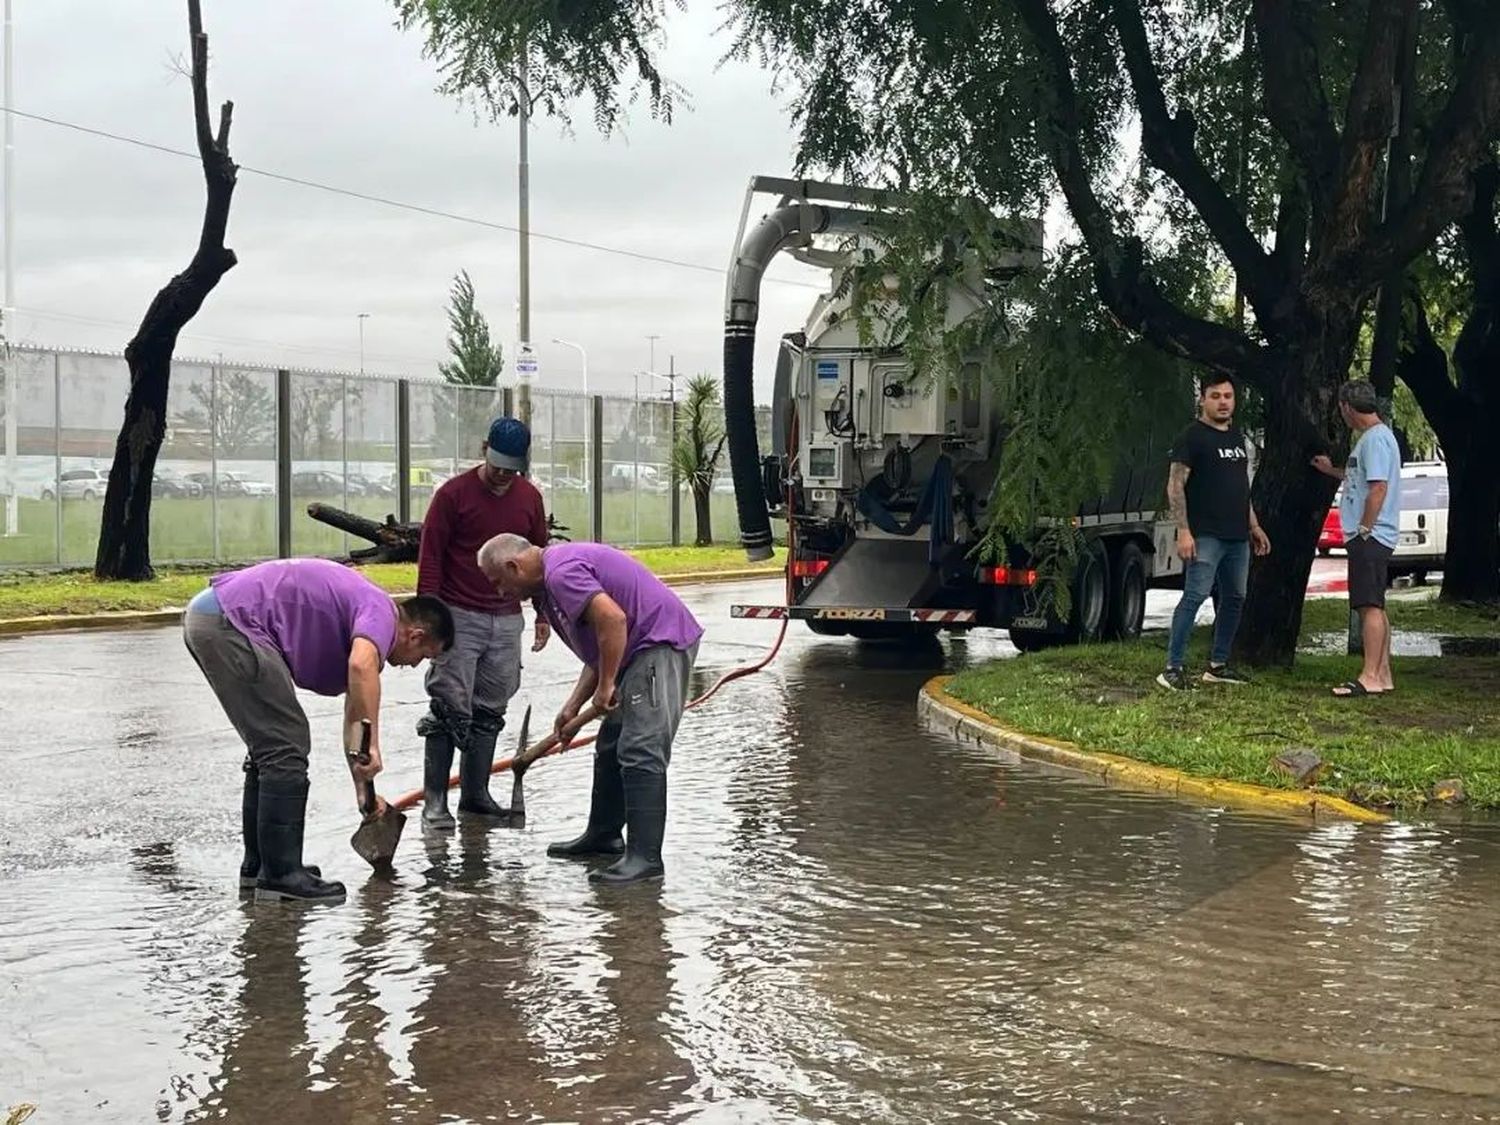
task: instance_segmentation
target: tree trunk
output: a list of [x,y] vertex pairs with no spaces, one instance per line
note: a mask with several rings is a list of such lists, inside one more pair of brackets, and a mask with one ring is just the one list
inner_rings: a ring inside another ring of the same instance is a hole
[[1440,599],[1449,602],[1500,602],[1500,452],[1495,437],[1500,420],[1487,411],[1465,424],[1472,437],[1451,451],[1448,463],[1449,485],[1448,529]]
[[233,103],[223,103],[217,137],[212,131],[208,113],[207,73],[208,45],[202,26],[199,0],[188,0],[192,58],[192,89],[199,151],[206,182],[207,196],[199,246],[190,264],[157,294],[125,352],[130,375],[130,389],[106,492],[94,572],[96,578],[141,581],[152,579],[149,526],[152,482],[156,459],[164,436],[171,361],[180,330],[191,320],[223,275],[237,263],[234,253],[223,246],[237,169],[227,153]]
[[1338,465],[1350,439],[1336,411],[1336,393],[1324,373],[1346,371],[1353,351],[1357,315],[1352,310],[1316,331],[1309,331],[1299,345],[1278,356],[1280,371],[1273,372],[1269,381],[1276,391],[1266,395],[1266,443],[1252,489],[1252,504],[1271,543],[1271,554],[1252,560],[1247,605],[1236,637],[1236,658],[1249,666],[1291,666],[1295,657],[1305,597],[1320,530],[1338,483],[1311,468],[1311,457],[1326,451]]
[[713,536],[711,524],[711,482],[701,482],[695,479],[692,484],[694,502],[696,529],[695,545],[700,547],[713,545]]

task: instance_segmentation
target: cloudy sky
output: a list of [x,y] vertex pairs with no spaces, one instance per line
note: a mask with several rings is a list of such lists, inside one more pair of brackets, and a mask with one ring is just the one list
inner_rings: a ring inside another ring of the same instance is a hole
[[[595,133],[584,105],[571,136],[545,119],[534,124],[531,147],[532,231],[700,264],[708,271],[657,264],[532,238],[532,332],[542,363],[541,385],[581,387],[578,353],[548,342],[557,336],[588,348],[591,391],[630,393],[632,372],[647,367],[654,334],[657,369],[720,373],[724,277],[747,181],[755,173],[790,175],[795,140],[784,95],[773,95],[770,75],[749,64],[719,63],[728,45],[715,4],[696,2],[670,23],[663,69],[688,90],[691,101],[667,127],[640,108],[607,141]],[[372,0],[202,0],[211,47],[210,98],[235,101],[231,154],[242,165],[513,227],[517,210],[515,122],[476,122],[470,108],[435,93],[438,77],[416,34],[397,30],[390,4]],[[184,335],[179,354],[352,371],[360,365],[358,314],[365,313],[364,367],[376,373],[432,375],[444,353],[446,297],[455,272],[467,268],[508,361],[516,331],[517,237],[511,233],[270,180],[244,171],[235,194],[228,242],[240,258]],[[202,212],[202,175],[192,161],[25,119],[15,122],[15,341],[120,351],[154,292],[191,257]],[[185,0],[15,0],[15,108],[181,150],[193,148],[190,88],[175,61],[187,53]],[[758,386],[767,388],[777,335],[801,326],[820,274],[782,259],[763,290]]]

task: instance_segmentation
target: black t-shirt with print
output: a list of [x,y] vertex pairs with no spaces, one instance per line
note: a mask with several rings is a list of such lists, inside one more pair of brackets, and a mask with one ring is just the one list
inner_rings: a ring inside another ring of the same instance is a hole
[[1182,433],[1171,451],[1171,462],[1185,464],[1190,470],[1185,489],[1187,514],[1190,530],[1195,537],[1207,536],[1233,541],[1246,540],[1249,536],[1249,468],[1246,441],[1237,427],[1220,430],[1197,419]]

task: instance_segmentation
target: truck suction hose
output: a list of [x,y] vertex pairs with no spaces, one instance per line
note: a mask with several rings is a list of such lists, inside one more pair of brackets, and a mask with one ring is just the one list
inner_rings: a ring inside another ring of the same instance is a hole
[[780,207],[767,215],[746,237],[731,269],[725,324],[723,397],[732,475],[742,543],[749,561],[765,561],[773,556],[773,539],[762,479],[755,418],[753,370],[760,287],[765,269],[779,252],[792,244],[807,244],[815,234],[836,230],[854,230],[868,222],[873,212],[810,204]]

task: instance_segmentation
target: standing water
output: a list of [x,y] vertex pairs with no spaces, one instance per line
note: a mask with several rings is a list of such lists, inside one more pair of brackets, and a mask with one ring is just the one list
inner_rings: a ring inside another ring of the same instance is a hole
[[[17,639],[0,644],[0,795],[0,1107],[35,1102],[34,1122],[391,1121],[981,1122],[1097,1119],[1285,1121],[1334,1118],[1500,1119],[1500,987],[1489,945],[1500,926],[1500,834],[1492,827],[1321,825],[1191,806],[997,758],[920,728],[915,693],[936,666],[795,631],[768,671],[732,685],[685,719],[672,760],[665,884],[607,891],[589,885],[584,867],[546,858],[545,842],[574,834],[587,812],[588,750],[541,762],[528,776],[528,827],[430,836],[411,813],[392,881],[377,879],[347,846],[358,817],[338,746],[340,702],[306,697],[316,739],[306,858],[350,886],[344,906],[313,908],[245,902],[236,892],[241,747],[173,630]],[[775,598],[770,586],[688,591],[685,598],[708,627],[694,688],[762,653],[775,626],[728,619],[729,601]],[[421,672],[391,670],[385,679],[382,794],[420,785]],[[528,661],[507,741],[526,702],[534,702],[533,731],[545,730],[578,669],[557,642]],[[1010,652],[1003,639],[952,642],[938,658],[949,667]]]

